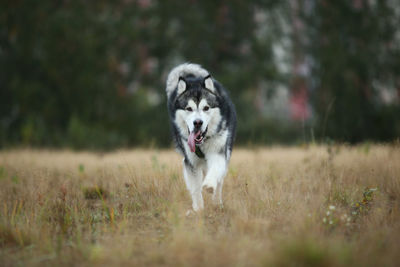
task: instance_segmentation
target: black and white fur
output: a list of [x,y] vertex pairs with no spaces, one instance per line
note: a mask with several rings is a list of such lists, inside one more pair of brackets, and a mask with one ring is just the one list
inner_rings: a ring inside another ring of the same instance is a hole
[[[234,106],[222,85],[212,78],[207,70],[203,69],[200,65],[185,63],[174,68],[168,75],[166,89],[168,100],[168,109],[172,126],[172,135],[178,151],[184,156],[183,165],[184,180],[192,198],[192,207],[195,212],[204,208],[202,193],[203,188],[212,195],[213,202],[222,206],[222,189],[230,158],[236,129],[236,114]],[[196,153],[192,152],[188,143],[190,133],[196,136],[195,143]]]

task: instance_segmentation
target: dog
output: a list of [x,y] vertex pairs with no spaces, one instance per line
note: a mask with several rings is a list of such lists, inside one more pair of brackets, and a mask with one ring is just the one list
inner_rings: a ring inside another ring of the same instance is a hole
[[204,209],[204,203],[202,193],[203,189],[212,195],[213,203],[223,207],[222,194],[222,189],[231,155],[236,132],[236,113],[235,108],[227,92],[220,83],[213,78],[208,71],[197,64],[185,63],[173,68],[168,76],[166,84],[167,104],[171,124],[172,136],[178,152],[183,156],[183,172],[186,185],[192,199],[192,208],[194,212]]

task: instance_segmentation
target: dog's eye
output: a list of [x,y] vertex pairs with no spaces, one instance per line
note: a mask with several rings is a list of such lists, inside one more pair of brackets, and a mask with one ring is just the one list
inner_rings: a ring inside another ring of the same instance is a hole
[[190,111],[189,112],[193,111],[191,107],[186,107],[186,111]]
[[205,106],[203,109],[204,111],[208,111],[209,110],[209,106]]

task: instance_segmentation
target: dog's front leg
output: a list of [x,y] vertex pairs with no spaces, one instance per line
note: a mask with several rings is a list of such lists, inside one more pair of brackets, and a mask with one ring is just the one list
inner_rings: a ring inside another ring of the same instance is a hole
[[213,200],[215,205],[216,204],[219,205],[221,209],[222,207],[223,209],[222,192],[223,185],[224,179],[225,177],[223,176],[221,180],[218,182],[216,196],[215,195]]
[[187,188],[191,195],[192,199],[192,207],[194,211],[198,211],[204,208],[204,204],[202,194],[202,187],[203,171],[199,168],[193,168],[189,165],[184,162],[184,166],[183,170],[184,174],[184,178]]
[[[213,200],[216,201],[217,188],[218,184],[221,187],[218,191],[222,192],[223,179],[226,173],[227,163],[224,154],[215,153],[207,156],[207,174],[202,185],[203,188],[208,192],[213,194]],[[222,205],[222,199],[219,193],[218,197]]]

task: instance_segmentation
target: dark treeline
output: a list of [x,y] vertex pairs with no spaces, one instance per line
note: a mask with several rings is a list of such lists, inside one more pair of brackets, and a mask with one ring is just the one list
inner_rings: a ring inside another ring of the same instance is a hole
[[107,149],[125,146],[169,146],[171,142],[164,90],[166,75],[174,65],[188,61],[202,64],[230,91],[238,112],[238,128],[237,143],[244,145],[334,140],[352,143],[366,141],[390,141],[400,136],[400,5],[395,1],[340,0],[336,1],[297,0],[277,1],[158,1],[154,0],[96,1],[73,0],[69,1],[2,1],[0,7],[0,148],[18,145]]

